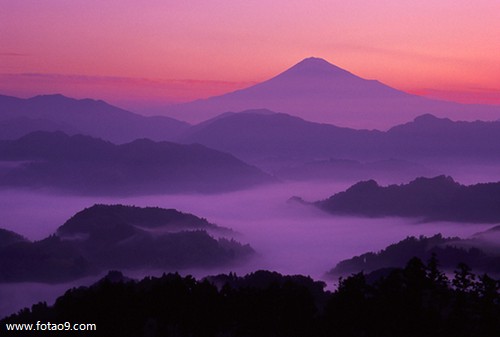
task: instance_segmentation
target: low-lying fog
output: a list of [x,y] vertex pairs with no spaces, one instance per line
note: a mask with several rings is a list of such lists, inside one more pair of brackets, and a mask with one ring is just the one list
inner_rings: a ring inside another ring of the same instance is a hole
[[[216,195],[162,195],[122,198],[65,196],[24,191],[0,191],[0,227],[12,230],[32,240],[41,239],[52,233],[70,217],[77,212],[96,203],[117,204],[173,208],[207,218],[211,222],[231,228],[240,233],[235,239],[243,243],[248,243],[258,252],[258,257],[241,267],[231,267],[214,270],[188,270],[181,273],[190,273],[198,277],[216,273],[234,271],[239,275],[260,269],[268,269],[287,274],[304,274],[319,279],[340,260],[372,250],[379,250],[410,235],[430,235],[441,233],[446,236],[465,237],[494,226],[486,225],[443,223],[424,223],[396,218],[373,219],[331,216],[308,206],[286,202],[292,196],[299,196],[308,201],[323,199],[352,185],[347,183],[296,183],[282,184],[239,192]],[[51,302],[71,286],[91,283],[96,279],[88,279],[62,285],[26,284],[0,284],[0,317],[41,300]],[[142,277],[144,273],[125,273],[133,277]],[[327,280],[331,286],[335,281]]]

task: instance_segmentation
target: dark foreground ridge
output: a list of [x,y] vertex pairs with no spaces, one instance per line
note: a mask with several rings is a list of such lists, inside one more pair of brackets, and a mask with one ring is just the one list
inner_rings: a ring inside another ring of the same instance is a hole
[[[178,274],[166,274],[158,278],[149,277],[139,281],[128,280],[118,272],[113,272],[93,286],[72,289],[56,300],[53,307],[41,302],[2,320],[0,327],[5,331],[7,324],[46,322],[93,322],[97,331],[83,332],[81,336],[237,336],[260,337],[275,336],[292,337],[296,336],[311,337],[317,336],[456,337],[498,336],[500,332],[500,311],[499,282],[485,275],[476,277],[465,264],[460,264],[451,282],[436,266],[436,259],[425,265],[418,258],[409,261],[404,268],[398,268],[372,282],[361,272],[340,281],[338,289],[332,293],[324,290],[325,284],[300,275],[286,276],[267,271],[260,271],[241,277],[230,274],[197,280],[190,276],[183,277]],[[46,336],[46,331],[33,331],[30,336]]]
[[0,282],[16,282],[29,281],[57,283],[72,280],[99,273],[113,268],[128,269],[151,269],[176,270],[192,267],[207,268],[240,262],[254,253],[251,247],[223,237],[216,239],[210,235],[217,234],[226,236],[233,234],[230,230],[210,223],[204,219],[172,209],[165,209],[149,207],[145,208],[117,205],[95,205],[78,213],[59,228],[56,233],[40,241],[31,242],[11,232],[0,231]]
[[407,184],[397,185],[392,185],[385,187],[380,186],[373,180],[359,182],[343,192],[338,193],[325,200],[316,202],[315,205],[328,212],[336,214],[355,215],[374,217],[394,216],[403,217],[420,218],[426,221],[446,221],[484,223],[500,223],[500,183],[485,183],[467,186],[455,182],[451,177],[443,176],[432,178],[418,178]]

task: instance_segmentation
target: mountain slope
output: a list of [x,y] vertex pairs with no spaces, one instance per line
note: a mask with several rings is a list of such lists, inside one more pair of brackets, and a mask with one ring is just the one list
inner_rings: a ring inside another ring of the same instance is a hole
[[439,118],[429,114],[416,117],[414,121],[393,127],[387,131],[385,139],[385,145],[393,148],[394,153],[411,153],[416,157],[438,158],[443,156],[460,158],[458,157],[465,156],[470,160],[489,161],[498,161],[500,134],[500,122],[496,121],[487,122],[483,121],[475,121],[471,122],[461,121],[453,121],[447,118]]
[[280,74],[266,81],[253,86],[223,95],[172,106],[165,109],[165,114],[191,122],[199,122],[228,111],[238,112],[244,110],[264,108],[297,116],[316,122],[327,123],[356,128],[371,128],[386,129],[395,124],[402,123],[424,113],[431,113],[441,117],[449,117],[470,120],[478,119],[495,120],[500,117],[500,106],[469,105],[433,100],[405,93],[373,80],[363,79],[322,59],[316,58],[307,58]]
[[1,139],[15,139],[34,131],[62,131],[72,134],[81,133],[119,143],[123,143],[140,138],[149,138],[155,140],[172,140],[189,126],[188,124],[168,117],[146,117],[115,107],[104,102],[90,99],[77,100],[60,95],[45,95],[24,99],[0,95],[0,123]]
[[150,268],[155,268],[175,270],[192,267],[205,268],[240,262],[254,252],[250,246],[241,244],[231,239],[212,237],[209,232],[231,234],[231,230],[220,227],[194,215],[180,212],[174,209],[164,209],[153,207],[140,208],[134,206],[112,205],[95,205],[79,212],[59,227],[56,233],[42,240],[33,242],[23,239],[17,234],[0,229],[0,239],[7,234],[11,237],[9,241],[4,240],[0,247],[0,282],[61,282],[96,274],[111,269],[119,268],[144,270]]
[[390,185],[386,187],[379,186],[374,180],[360,182],[352,186],[345,191],[336,194],[325,200],[316,202],[316,206],[330,213],[374,217],[391,216],[421,218],[426,221],[442,221],[488,223],[500,223],[500,183],[486,183],[466,186],[455,182],[451,177],[439,176],[432,178],[418,178],[407,184],[395,185]]
[[373,152],[372,146],[382,134],[378,131],[356,130],[330,125],[310,122],[300,118],[281,113],[274,113],[268,110],[251,110],[240,113],[224,114],[190,128],[180,139],[184,142],[189,143],[196,142],[222,151],[226,151],[246,160],[258,160],[265,158],[303,159],[307,160],[332,156],[359,156]]
[[119,194],[168,193],[191,192],[217,192],[240,189],[274,181],[271,177],[257,169],[242,162],[231,155],[207,148],[199,144],[185,145],[168,142],[154,142],[143,138],[120,146],[102,140],[80,135],[70,136],[60,133],[36,132],[14,141],[0,141],[0,160],[13,163],[0,171],[0,186],[39,188],[53,188],[74,193],[114,195]]
[[27,242],[28,240],[16,233],[5,229],[0,228],[0,248],[20,242]]
[[431,237],[409,237],[397,243],[390,245],[378,252],[367,252],[355,257],[341,261],[328,273],[332,276],[345,275],[360,271],[369,272],[384,268],[396,268],[404,266],[409,259],[416,257],[425,261],[429,261],[433,254],[437,257],[440,266],[447,271],[451,271],[455,269],[459,263],[465,263],[470,267],[476,271],[485,272],[496,275],[500,272],[499,264],[500,260],[500,255],[498,251],[498,244],[496,247],[497,251],[493,252],[482,249],[483,242],[473,238],[467,239],[463,239],[455,237],[449,238],[444,238],[440,233]]
[[418,117],[413,121],[396,126],[384,132],[375,130],[358,130],[307,121],[300,118],[281,113],[274,113],[268,110],[250,110],[238,113],[226,113],[189,128],[179,140],[186,143],[199,143],[218,150],[225,151],[259,166],[264,162],[268,164],[274,160],[276,169],[286,168],[291,165],[335,159],[347,159],[365,162],[395,159],[419,162],[423,160],[427,162],[443,161],[447,163],[451,159],[469,164],[488,163],[498,163],[500,159],[500,122],[457,122],[427,114]]

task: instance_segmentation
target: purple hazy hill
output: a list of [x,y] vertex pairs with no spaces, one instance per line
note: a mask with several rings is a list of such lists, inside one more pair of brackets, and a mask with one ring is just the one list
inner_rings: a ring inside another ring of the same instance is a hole
[[378,131],[358,130],[343,128],[332,125],[310,122],[300,118],[282,113],[274,113],[268,110],[250,110],[238,113],[227,113],[192,127],[182,136],[181,141],[187,143],[199,143],[218,150],[231,153],[239,158],[255,163],[264,158],[296,158],[311,160],[316,158],[345,157],[356,158],[373,153],[377,149],[372,146],[377,143],[382,133]]
[[456,119],[471,120],[481,119],[488,120],[497,120],[500,116],[500,106],[469,105],[428,99],[397,90],[375,80],[368,80],[361,78],[322,59],[310,57],[302,61],[280,74],[266,81],[247,88],[222,95],[167,107],[165,113],[175,118],[192,122],[199,122],[211,118],[224,112],[266,108],[275,111],[287,113],[312,121],[356,128],[369,128],[386,129],[426,113],[431,113],[439,117],[448,117]]
[[39,131],[27,135],[17,140],[0,141],[0,163],[11,164],[0,170],[0,187],[44,188],[78,194],[97,195],[136,195],[154,193],[211,193],[237,190],[275,182],[272,177],[228,154],[197,144],[185,145],[168,142],[156,142],[146,139],[139,139],[132,142],[120,145],[87,136],[79,135],[69,136],[61,132],[52,133]]
[[188,128],[189,124],[167,117],[145,117],[108,104],[104,101],[89,99],[83,99],[79,100],[66,97],[62,95],[42,95],[26,99],[0,95],[0,139],[16,139],[34,131],[60,131],[70,134],[84,134],[94,137],[102,138],[117,143],[123,143],[132,141],[139,138],[149,138],[153,140],[172,140],[183,131]]
[[194,126],[184,133],[181,141],[185,143],[199,143],[217,150],[231,153],[237,157],[257,165],[265,161],[287,163],[306,162],[338,158],[362,161],[376,161],[394,158],[418,162],[422,159],[435,160],[461,159],[470,163],[498,163],[500,159],[500,122],[491,122],[477,121],[473,122],[455,121],[445,118],[439,118],[430,114],[422,115],[409,122],[395,126],[385,132],[374,130],[359,130],[312,122],[283,113],[273,113],[268,110],[251,110],[233,114],[227,113]]

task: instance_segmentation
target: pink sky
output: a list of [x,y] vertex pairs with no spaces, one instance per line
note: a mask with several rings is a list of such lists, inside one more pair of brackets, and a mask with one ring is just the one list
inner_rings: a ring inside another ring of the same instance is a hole
[[270,78],[306,57],[313,56],[321,57],[364,78],[377,79],[400,90],[458,101],[500,104],[500,0],[468,0],[413,1],[393,0],[313,1],[281,0],[269,1],[213,0],[209,1],[133,0],[108,1],[88,0],[3,0],[0,4],[0,93],[26,97],[34,94],[59,92],[70,96],[100,98],[126,107],[138,107],[146,101],[154,105],[211,96],[247,86]]

